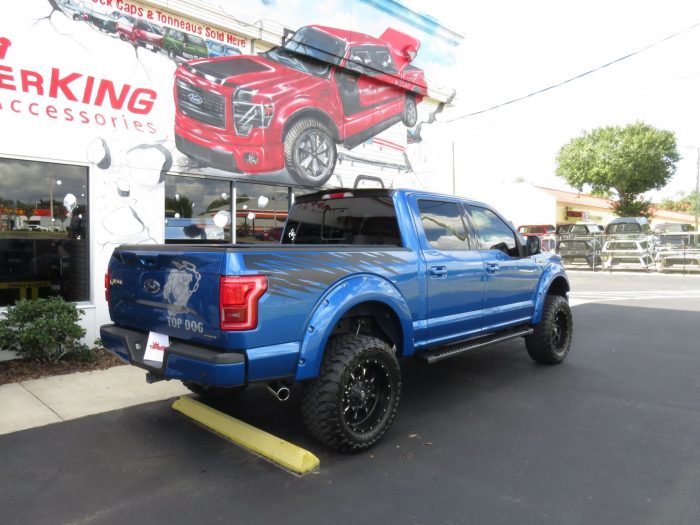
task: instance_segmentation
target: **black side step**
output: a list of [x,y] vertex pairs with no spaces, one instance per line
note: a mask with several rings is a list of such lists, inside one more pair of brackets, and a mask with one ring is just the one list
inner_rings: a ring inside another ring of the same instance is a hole
[[528,327],[524,328],[519,328],[509,329],[467,341],[435,349],[417,354],[416,356],[430,364],[461,354],[474,349],[515,338],[532,334],[534,330]]

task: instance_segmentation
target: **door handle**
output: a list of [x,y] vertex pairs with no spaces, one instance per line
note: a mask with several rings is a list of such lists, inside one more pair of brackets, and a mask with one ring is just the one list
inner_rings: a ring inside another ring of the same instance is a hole
[[499,269],[499,264],[497,263],[487,263],[486,266],[486,272],[492,274],[498,273]]
[[447,268],[444,266],[432,266],[434,267],[430,267],[430,274],[432,278],[446,278],[447,274]]

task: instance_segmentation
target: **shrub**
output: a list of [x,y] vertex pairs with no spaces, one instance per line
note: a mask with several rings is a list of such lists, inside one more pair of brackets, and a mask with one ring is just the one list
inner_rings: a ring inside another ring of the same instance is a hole
[[0,348],[13,351],[22,357],[49,364],[55,363],[62,359],[71,359],[83,361],[91,360],[93,356],[88,346],[80,342],[86,331],[77,323],[84,311],[78,310],[74,303],[64,301],[60,296],[45,299],[29,300],[20,300],[13,306],[9,306],[0,319]]

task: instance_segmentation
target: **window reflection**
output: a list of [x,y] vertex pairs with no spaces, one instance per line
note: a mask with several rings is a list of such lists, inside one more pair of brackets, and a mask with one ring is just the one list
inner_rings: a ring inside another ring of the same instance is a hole
[[86,167],[13,159],[0,159],[0,307],[12,304],[18,299],[27,299],[59,295],[70,301],[89,300],[88,197],[88,171]]
[[243,183],[237,183],[236,216],[236,242],[241,243],[279,243],[288,214],[289,200],[288,187],[282,187]]
[[195,242],[218,243],[232,243],[231,226],[231,182],[212,179],[203,179],[171,175],[166,178],[165,193],[165,243],[191,243]]

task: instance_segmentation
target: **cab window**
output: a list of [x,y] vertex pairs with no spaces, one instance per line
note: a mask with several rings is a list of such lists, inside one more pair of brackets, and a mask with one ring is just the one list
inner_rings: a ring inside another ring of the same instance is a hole
[[450,202],[431,200],[419,200],[418,205],[421,221],[428,244],[432,247],[441,250],[463,250],[470,249],[467,233],[458,204],[454,202]]
[[468,206],[469,217],[476,230],[476,236],[481,250],[499,250],[513,257],[518,257],[520,254],[514,231],[497,215],[489,209],[476,206]]

